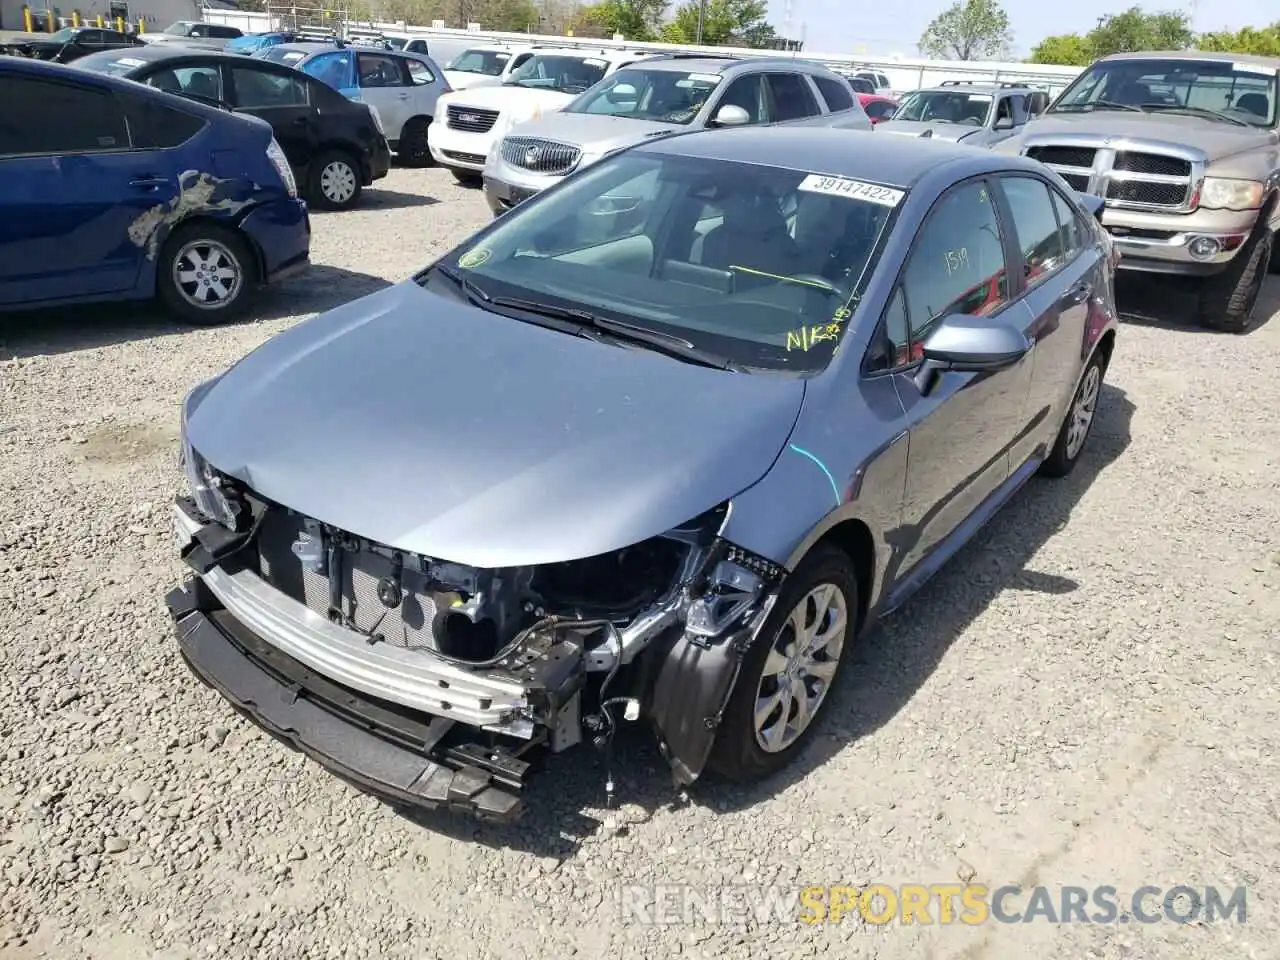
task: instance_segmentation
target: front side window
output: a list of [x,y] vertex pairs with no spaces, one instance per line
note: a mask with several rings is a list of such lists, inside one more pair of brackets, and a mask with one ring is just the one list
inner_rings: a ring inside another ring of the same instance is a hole
[[894,367],[920,359],[923,344],[941,319],[951,314],[989,315],[1009,301],[1009,286],[1001,234],[994,204],[986,184],[980,181],[959,185],[936,203],[914,242],[894,298],[884,318],[885,349],[879,365]]
[[1061,113],[1095,110],[1121,110],[1191,114],[1230,123],[1269,127],[1277,124],[1277,72],[1276,68],[1228,61],[1176,59],[1141,59],[1104,61],[1094,64],[1073,82],[1048,112]]
[[1083,232],[1078,214],[1070,203],[1056,190],[1050,191],[1058,219],[1062,226],[1062,232],[1065,258],[1070,259],[1084,246]]
[[1033,287],[1064,263],[1063,237],[1048,186],[1042,181],[1033,177],[1008,176],[1001,179],[1001,185],[1012,214],[1013,224],[1023,258],[1028,287]]
[[411,80],[414,85],[429,85],[435,81],[434,75],[424,62],[414,59],[408,59],[406,62]]
[[453,71],[479,74],[489,76],[500,76],[511,57],[510,53],[504,52],[472,49],[465,51],[451,61],[444,69]]
[[771,120],[764,99],[763,74],[747,74],[731,81],[714,108],[717,114],[727,106],[734,106],[742,108],[746,112],[749,124],[766,123]]
[[954,123],[978,127],[985,126],[994,99],[989,95],[947,91],[919,91],[910,94],[904,99],[894,119],[910,121]]
[[361,53],[358,57],[358,67],[361,87],[369,88],[405,86],[399,59],[390,56]]
[[354,58],[348,50],[319,55],[303,63],[299,69],[335,90],[344,90],[354,87]]
[[171,93],[191,95],[198,98],[215,101],[224,99],[221,73],[217,66],[190,66],[173,69],[162,68],[148,75],[145,81],[147,84]]
[[769,166],[632,152],[601,161],[556,190],[512,209],[450,263],[489,297],[510,297],[588,312],[677,337],[732,363],[774,370],[814,371],[826,366],[853,318],[903,190]]
[[720,75],[666,70],[647,70],[640,67],[619,69],[600,84],[566,107],[564,112],[608,115],[664,123],[687,125],[696,117],[721,80]]
[[609,67],[608,61],[596,58],[567,55],[540,55],[534,56],[513,71],[505,81],[505,85],[577,94],[585,91],[603,78]]

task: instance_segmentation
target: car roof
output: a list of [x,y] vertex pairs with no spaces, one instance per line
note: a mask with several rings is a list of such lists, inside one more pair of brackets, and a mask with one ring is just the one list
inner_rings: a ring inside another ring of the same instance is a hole
[[952,161],[965,166],[962,177],[994,170],[1039,170],[1039,164],[1020,156],[1000,154],[937,138],[898,137],[872,132],[823,127],[750,127],[690,132],[645,142],[634,148],[639,152],[755,164],[832,176],[861,179],[908,190],[923,177]]
[[1280,67],[1280,58],[1249,54],[1241,54],[1225,52],[1211,52],[1194,50],[1182,51],[1144,51],[1128,53],[1116,53],[1102,57],[1098,62],[1111,62],[1125,60],[1173,60],[1233,62],[1276,69]]
[[[196,58],[203,60],[227,62],[243,65],[247,58],[241,54],[223,52],[219,50],[175,44],[152,44],[139,47],[129,47],[102,51],[88,55],[100,61],[111,59],[120,62],[131,58],[148,63],[154,63],[177,59]],[[264,61],[251,60],[250,62],[264,62],[279,68],[281,64]]]

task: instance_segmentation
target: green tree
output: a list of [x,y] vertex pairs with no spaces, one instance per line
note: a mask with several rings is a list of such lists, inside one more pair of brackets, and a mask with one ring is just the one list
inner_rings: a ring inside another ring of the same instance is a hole
[[1086,66],[1095,59],[1087,39],[1077,34],[1065,34],[1047,37],[1034,47],[1027,62],[1041,64]]
[[958,0],[930,23],[920,38],[919,49],[927,56],[939,59],[971,60],[996,57],[1006,54],[1012,42],[1008,15],[997,0]]
[[575,27],[575,32],[592,33],[609,37],[618,32],[630,40],[641,41],[652,40],[657,36],[659,25],[668,5],[668,0],[601,0],[601,2],[585,7]]
[[1196,49],[1217,52],[1242,53],[1275,57],[1280,57],[1280,21],[1263,28],[1245,27],[1237,31],[1223,31],[1200,34],[1195,44]]
[[[774,29],[767,21],[767,0],[706,0],[702,13],[702,45],[736,45],[752,47],[766,47],[776,35]],[[677,8],[672,20],[663,26],[661,33],[662,39],[667,42],[692,44],[698,41],[699,0],[689,0]]]
[[1143,51],[1182,50],[1189,48],[1194,40],[1188,15],[1182,11],[1145,12],[1136,5],[1118,14],[1108,16],[1085,37],[1095,58],[1115,53]]

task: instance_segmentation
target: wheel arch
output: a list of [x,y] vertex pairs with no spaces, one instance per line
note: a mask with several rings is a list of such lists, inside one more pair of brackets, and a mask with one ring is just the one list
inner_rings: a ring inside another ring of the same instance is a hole
[[[256,240],[247,232],[240,228],[240,217],[232,220],[201,213],[193,213],[172,224],[158,243],[157,256],[147,259],[151,274],[148,285],[153,296],[157,291],[160,265],[175,234],[194,225],[206,224],[234,234],[247,246],[253,258],[252,267],[254,271],[253,283],[260,283],[266,272],[266,261],[264,252]],[[244,211],[245,216],[253,208],[249,208]]]
[[877,556],[876,539],[869,525],[862,518],[852,517],[836,521],[810,538],[795,552],[786,565],[788,570],[794,570],[801,561],[821,545],[834,546],[848,557],[853,568],[858,590],[857,605],[857,632],[861,632],[867,625],[867,620],[873,605],[872,596],[876,586]]

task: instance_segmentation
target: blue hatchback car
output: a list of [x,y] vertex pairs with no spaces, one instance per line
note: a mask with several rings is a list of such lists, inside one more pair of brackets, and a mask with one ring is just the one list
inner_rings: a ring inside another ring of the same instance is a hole
[[5,90],[5,106],[0,112],[0,311],[103,301],[157,299],[188,322],[211,326],[241,314],[256,287],[299,272],[309,264],[311,225],[286,158],[266,122],[129,81],[22,58],[0,57],[0,88]]

